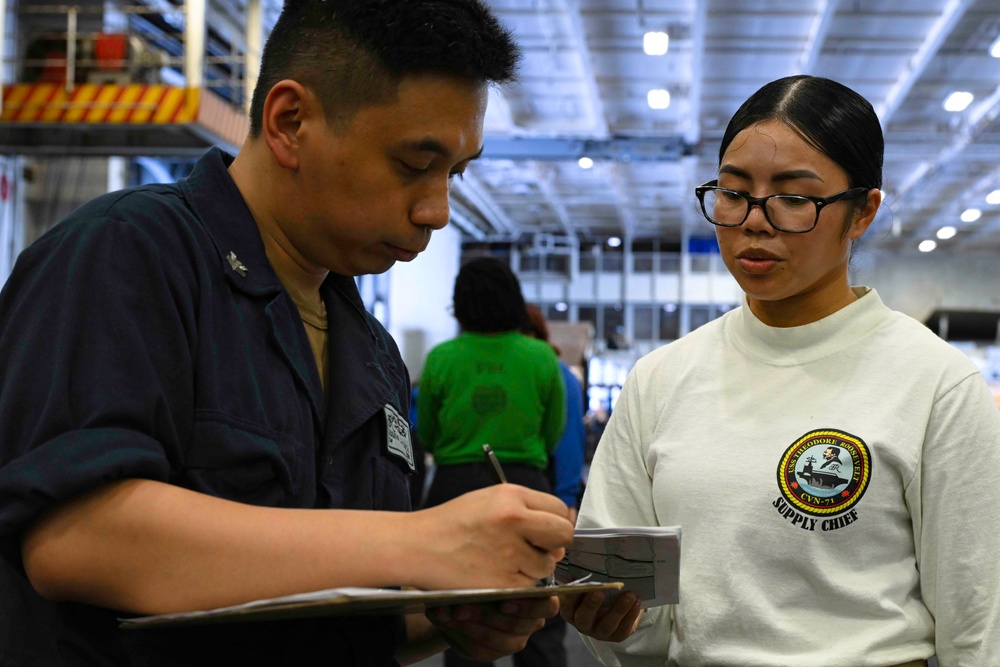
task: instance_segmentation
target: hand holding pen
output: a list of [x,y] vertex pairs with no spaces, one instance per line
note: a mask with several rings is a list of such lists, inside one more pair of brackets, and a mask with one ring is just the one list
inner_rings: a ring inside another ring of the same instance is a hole
[[[507,480],[499,461],[494,452],[489,444],[483,444],[483,450],[495,473],[499,483],[506,484]],[[556,585],[554,573],[539,581],[539,585],[552,586]]]

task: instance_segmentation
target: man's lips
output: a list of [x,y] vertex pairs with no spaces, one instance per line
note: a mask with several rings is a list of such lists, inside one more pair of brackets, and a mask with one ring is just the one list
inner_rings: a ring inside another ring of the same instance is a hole
[[398,261],[411,261],[424,249],[412,250],[402,247],[390,244],[386,244],[394,258]]

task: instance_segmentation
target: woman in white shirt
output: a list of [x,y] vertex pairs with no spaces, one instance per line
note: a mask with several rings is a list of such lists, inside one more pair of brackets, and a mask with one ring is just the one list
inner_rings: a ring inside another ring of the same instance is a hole
[[594,459],[577,526],[680,525],[683,531],[679,604],[641,611],[633,595],[624,594],[610,607],[600,608],[600,594],[563,599],[563,613],[606,665],[765,666],[804,664],[816,667],[923,665],[935,653],[942,667],[1000,665],[1000,417],[982,375],[968,359],[913,319],[885,307],[874,288],[849,286],[848,267],[852,245],[864,235],[881,205],[883,136],[871,103],[841,84],[819,77],[793,76],[764,85],[734,114],[722,141],[717,179],[695,189],[706,218],[714,224],[723,260],[746,294],[743,306],[642,358],[630,373]]

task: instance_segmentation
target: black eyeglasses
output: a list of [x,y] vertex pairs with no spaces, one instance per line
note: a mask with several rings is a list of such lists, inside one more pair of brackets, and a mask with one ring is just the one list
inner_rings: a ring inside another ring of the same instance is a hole
[[807,233],[816,227],[821,210],[826,206],[841,200],[856,199],[866,195],[870,188],[862,187],[852,188],[824,198],[805,195],[777,194],[759,198],[753,197],[746,193],[719,187],[716,179],[695,188],[704,217],[714,225],[725,227],[737,227],[743,224],[754,206],[760,206],[768,222],[774,229],[789,233]]

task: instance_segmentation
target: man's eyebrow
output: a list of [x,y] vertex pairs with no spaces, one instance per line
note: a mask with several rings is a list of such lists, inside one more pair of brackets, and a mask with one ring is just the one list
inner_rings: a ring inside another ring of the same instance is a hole
[[[430,138],[427,138],[413,142],[408,143],[406,147],[419,152],[432,152],[446,158],[451,158],[452,154],[451,150],[443,143],[436,139]],[[475,160],[481,157],[485,148],[481,146],[477,153],[465,159],[470,161]]]
[[[822,182],[823,180],[818,174],[806,169],[792,170],[777,173],[772,175],[770,180],[773,182],[778,182],[801,179],[810,179],[817,180]],[[719,169],[720,174],[727,173],[742,178],[750,180],[751,176],[747,171],[729,164],[724,164]]]

